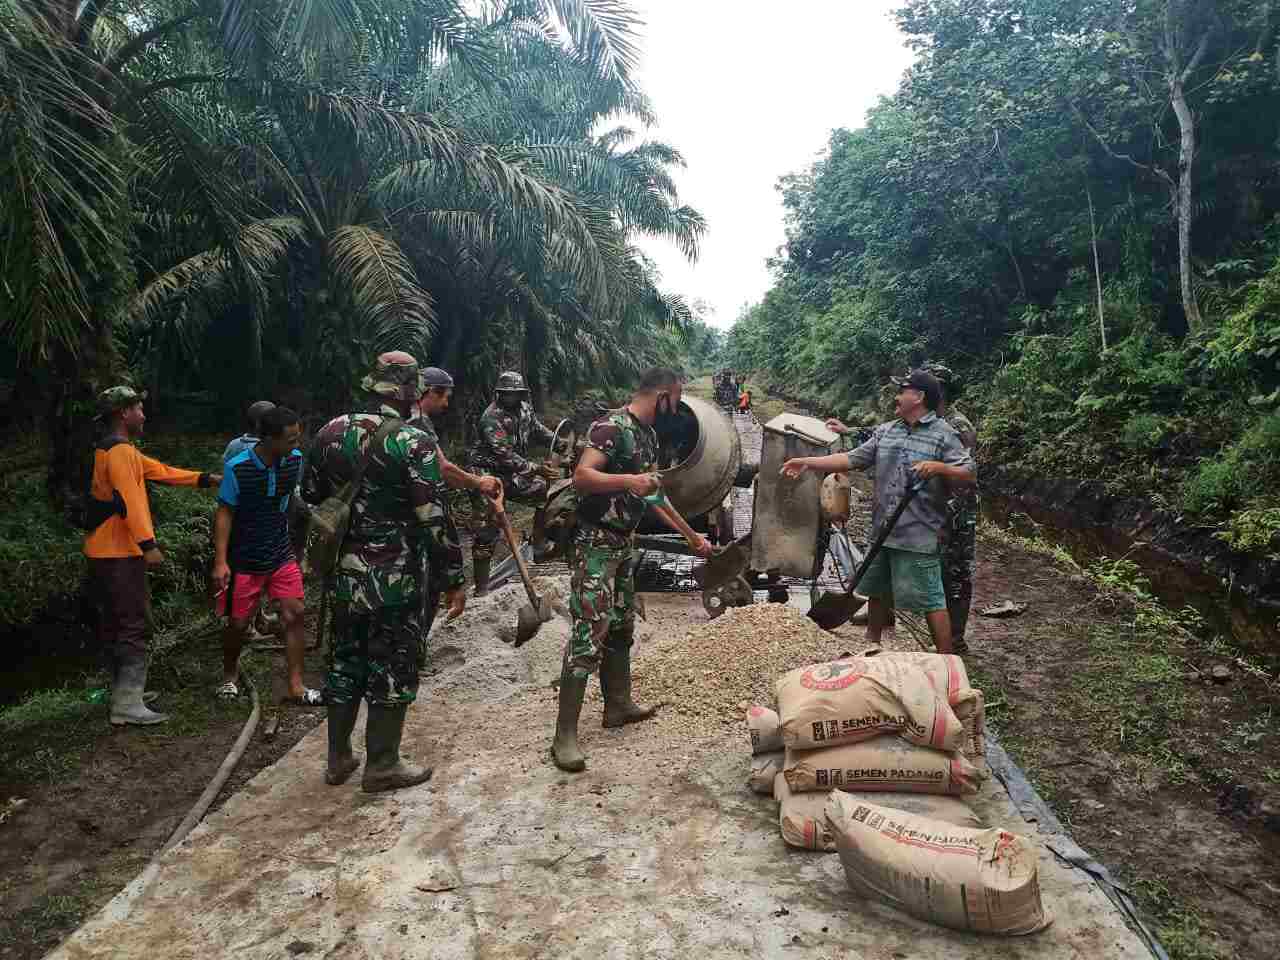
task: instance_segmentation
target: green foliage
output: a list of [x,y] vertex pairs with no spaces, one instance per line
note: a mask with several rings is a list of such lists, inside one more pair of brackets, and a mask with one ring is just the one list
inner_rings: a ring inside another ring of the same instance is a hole
[[1141,413],[1133,416],[1123,426],[1121,440],[1126,446],[1135,451],[1148,453],[1157,449],[1168,434],[1168,422],[1157,414]]
[[1227,528],[1215,535],[1237,550],[1261,553],[1271,551],[1270,555],[1274,557],[1277,538],[1280,533],[1280,508],[1265,508],[1245,509],[1232,514],[1227,523]]

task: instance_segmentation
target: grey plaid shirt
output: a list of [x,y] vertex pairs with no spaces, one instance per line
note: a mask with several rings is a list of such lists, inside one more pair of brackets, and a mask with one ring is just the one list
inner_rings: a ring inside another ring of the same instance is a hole
[[[871,538],[876,537],[885,521],[893,512],[906,489],[911,475],[910,466],[916,462],[932,460],[974,471],[972,456],[964,447],[957,432],[933,412],[929,412],[912,427],[899,419],[877,427],[871,438],[847,454],[851,470],[874,468],[875,486]],[[919,553],[936,553],[939,547],[938,536],[946,521],[946,506],[949,495],[945,480],[937,476],[909,503],[884,546]]]

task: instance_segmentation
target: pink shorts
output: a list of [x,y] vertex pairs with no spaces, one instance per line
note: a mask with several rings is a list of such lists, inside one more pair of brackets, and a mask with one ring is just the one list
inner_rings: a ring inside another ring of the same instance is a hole
[[296,561],[291,560],[274,571],[263,574],[235,573],[230,589],[231,595],[231,616],[233,620],[244,621],[251,617],[264,588],[271,599],[300,599],[304,597],[303,580],[300,568]]

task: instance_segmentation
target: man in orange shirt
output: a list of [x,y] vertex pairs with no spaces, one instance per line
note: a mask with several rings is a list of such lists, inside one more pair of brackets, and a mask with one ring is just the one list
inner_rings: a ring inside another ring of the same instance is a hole
[[96,444],[90,496],[104,505],[115,504],[114,512],[85,538],[84,547],[91,582],[103,608],[99,637],[114,653],[115,667],[110,720],[113,725],[163,723],[169,716],[151,711],[143,702],[147,668],[148,617],[149,595],[145,569],[161,564],[164,558],[155,538],[145,481],[190,486],[217,487],[221,476],[170,467],[142,454],[132,442],[142,435],[145,418],[142,402],[146,395],[128,386],[115,386],[99,394],[100,414],[110,425],[105,437]]

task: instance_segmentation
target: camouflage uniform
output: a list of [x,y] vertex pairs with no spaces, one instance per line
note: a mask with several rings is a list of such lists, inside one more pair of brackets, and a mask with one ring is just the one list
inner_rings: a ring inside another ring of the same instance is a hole
[[[481,414],[477,441],[470,454],[470,466],[473,472],[498,477],[503,483],[506,499],[544,507],[548,489],[547,481],[539,471],[539,465],[528,458],[530,443],[534,440],[550,445],[554,435],[536,416],[530,403],[525,399],[516,413],[509,412],[495,400]],[[473,558],[483,560],[492,558],[499,535],[496,519],[486,500],[475,490],[470,495],[473,527],[476,531],[473,548]]]
[[[954,492],[947,504],[947,521],[942,530],[942,566],[944,587],[951,622],[953,638],[958,653],[962,652],[973,593],[973,580],[976,570],[976,529],[980,506],[977,484]],[[976,442],[976,431],[971,421],[957,410],[948,410],[945,419],[960,436],[966,447],[972,448]]]
[[[416,698],[423,595],[430,587],[424,582],[425,557],[433,558],[432,571],[440,570],[445,591],[462,586],[462,556],[457,536],[445,512],[445,489],[432,436],[407,422],[388,435],[381,449],[374,452],[360,490],[352,505],[351,527],[344,543],[334,583],[335,611],[331,669],[326,682],[326,699],[330,704],[357,703],[362,694],[371,705],[409,704]],[[303,496],[311,503],[319,503],[353,474],[356,460],[387,417],[401,418],[395,407],[375,399],[365,411],[336,417],[317,433],[307,467]],[[364,383],[367,392],[391,396],[405,384],[369,377]],[[393,377],[399,374],[383,367],[376,376]]]
[[[424,550],[418,560],[427,586],[424,597],[419,645],[419,666],[425,665],[428,638],[440,605],[440,600],[448,580],[449,555],[447,549],[435,558]],[[416,408],[409,422],[423,431],[434,448],[439,449],[439,437],[430,418]],[[445,517],[446,543],[459,543],[460,539],[447,495],[442,502]]]
[[[636,552],[632,537],[647,508],[646,501],[627,493],[585,496],[575,493],[577,521],[572,568],[570,611],[573,618],[572,634],[565,655],[566,664],[578,678],[588,676],[598,668],[604,648],[629,650],[634,641]],[[587,446],[604,454],[608,461],[601,471],[608,474],[642,474],[656,472],[658,444],[656,432],[624,409],[613,411],[593,423],[587,435]]]

